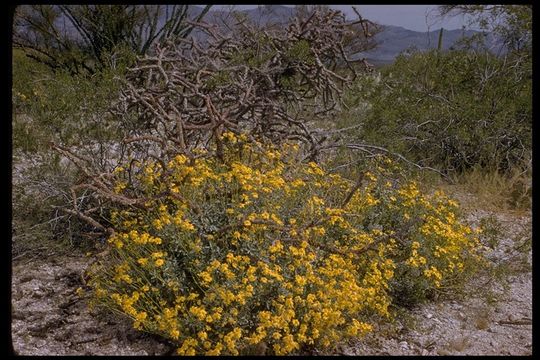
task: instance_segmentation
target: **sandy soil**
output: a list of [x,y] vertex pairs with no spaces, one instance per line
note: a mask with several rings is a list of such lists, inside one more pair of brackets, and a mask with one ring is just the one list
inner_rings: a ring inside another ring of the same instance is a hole
[[[530,218],[495,214],[506,232],[494,249],[486,248],[486,256],[497,264],[505,266],[505,275],[492,279],[487,275],[475,279],[466,295],[451,299],[444,299],[402,312],[391,322],[377,326],[373,334],[340,346],[332,350],[332,354],[357,355],[492,355],[532,355],[532,280],[530,251],[520,251],[520,245],[530,234]],[[83,273],[92,258],[81,256],[56,256],[30,259],[20,258],[13,265],[12,288],[12,341],[14,352],[23,355],[163,355],[172,353],[173,349],[167,342],[152,335],[137,332],[132,329],[129,321],[88,307],[88,297],[77,295],[77,289],[84,286]],[[474,224],[488,213],[478,211],[469,217]]]

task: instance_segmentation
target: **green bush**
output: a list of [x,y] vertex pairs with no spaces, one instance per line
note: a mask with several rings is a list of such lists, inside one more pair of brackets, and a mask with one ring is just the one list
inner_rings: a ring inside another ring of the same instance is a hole
[[118,129],[116,121],[110,114],[108,110],[111,104],[117,97],[120,87],[118,77],[122,77],[125,70],[125,64],[119,64],[116,69],[111,69],[98,73],[92,77],[75,76],[64,70],[53,71],[41,64],[27,57],[19,51],[15,49],[13,60],[13,142],[14,148],[29,152],[43,151],[47,150],[51,141],[68,145],[87,144],[91,141],[104,141],[118,137]]
[[530,158],[532,132],[531,64],[509,56],[502,59],[488,53],[460,50],[441,52],[435,50],[428,52],[415,52],[410,55],[400,55],[393,65],[383,68],[380,78],[362,79],[353,94],[349,94],[350,101],[358,106],[368,106],[369,110],[359,129],[352,135],[369,143],[379,145],[402,154],[423,165],[435,167],[448,172],[465,170],[477,165],[505,171],[515,166],[519,166]]
[[[178,344],[178,354],[247,354],[254,347],[268,349],[267,353],[280,354],[298,353],[312,346],[324,348],[350,337],[358,336],[371,330],[374,319],[390,316],[389,307],[402,294],[401,284],[413,284],[420,293],[407,295],[421,299],[429,292],[455,285],[480,259],[476,253],[478,239],[471,229],[459,222],[456,214],[457,204],[439,193],[433,196],[423,196],[414,183],[399,184],[385,180],[382,165],[380,176],[365,172],[363,181],[356,183],[335,174],[329,174],[316,164],[300,162],[294,145],[276,146],[246,142],[247,137],[230,133],[222,135],[226,150],[223,161],[200,154],[195,160],[179,155],[165,165],[152,159],[119,168],[114,173],[118,197],[146,199],[143,208],[125,207],[111,214],[114,233],[109,239],[111,252],[90,272],[97,303],[132,318],[135,328],[160,335]],[[386,167],[396,166],[386,159]]]

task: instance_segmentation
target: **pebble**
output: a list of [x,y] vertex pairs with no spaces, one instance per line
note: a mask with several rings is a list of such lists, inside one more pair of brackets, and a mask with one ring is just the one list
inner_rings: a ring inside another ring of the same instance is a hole
[[35,277],[32,275],[28,275],[21,277],[19,281],[21,283],[25,283],[30,281]]
[[398,344],[402,350],[408,350],[409,348],[408,343],[405,341],[403,341]]
[[33,299],[34,298],[41,298],[46,294],[42,291],[38,291],[40,290],[36,291],[32,294]]
[[434,316],[432,315],[434,314],[428,313],[426,314],[426,318],[430,319]]
[[430,352],[426,349],[422,349],[421,354],[423,356],[427,356],[429,353]]
[[439,350],[438,348],[437,353],[440,355],[444,356],[451,355],[451,352],[443,348],[440,349]]

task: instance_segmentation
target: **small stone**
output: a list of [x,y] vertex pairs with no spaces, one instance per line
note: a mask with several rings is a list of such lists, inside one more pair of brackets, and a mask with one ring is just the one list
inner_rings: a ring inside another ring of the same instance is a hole
[[408,343],[405,341],[403,341],[398,344],[399,345],[401,349],[406,350],[410,349],[409,348]]
[[64,341],[69,338],[71,334],[68,332],[60,332],[53,336],[54,340],[59,341]]
[[438,348],[437,352],[439,355],[443,355],[443,356],[447,355],[451,355],[451,352],[443,348],[439,349]]
[[427,356],[429,353],[430,352],[426,349],[422,349],[421,354],[423,356]]
[[38,290],[38,291],[33,292],[32,297],[35,298],[41,298],[46,294],[42,291]]
[[433,314],[429,313],[427,315],[426,313],[426,318],[431,319],[433,316]]
[[31,281],[34,277],[31,275],[24,275],[26,276],[22,276],[19,281],[21,283],[23,283]]

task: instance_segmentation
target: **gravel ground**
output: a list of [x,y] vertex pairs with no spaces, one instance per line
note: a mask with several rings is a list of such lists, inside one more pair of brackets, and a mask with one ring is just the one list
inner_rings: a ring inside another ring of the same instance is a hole
[[[479,277],[471,284],[469,294],[452,300],[441,300],[404,312],[392,322],[377,326],[374,332],[366,337],[340,346],[332,350],[332,354],[360,355],[532,355],[532,280],[530,251],[523,252],[516,248],[530,235],[530,217],[495,214],[505,232],[494,249],[486,248],[486,256],[495,263],[505,266],[505,275],[494,279]],[[87,298],[77,294],[77,289],[84,286],[82,275],[92,258],[81,256],[53,256],[48,258],[18,259],[13,265],[12,288],[12,340],[14,352],[21,355],[162,355],[171,353],[172,349],[166,342],[154,336],[133,330],[129,321],[89,308]],[[468,218],[474,224],[490,213],[477,211]]]
[[87,297],[77,295],[77,289],[84,286],[82,274],[90,259],[82,256],[74,257],[64,257],[58,258],[50,258],[45,262],[39,261],[27,262],[21,261],[13,265],[12,292],[12,342],[15,353],[22,355],[163,355],[171,348],[164,342],[150,335],[133,330],[130,323],[124,319],[89,308]]
[[508,292],[500,297],[496,304],[486,304],[486,299],[480,297],[470,298],[464,301],[451,301],[425,305],[412,311],[407,315],[408,321],[398,321],[394,324],[379,327],[374,333],[361,340],[342,346],[339,353],[349,355],[532,355],[532,306],[531,273],[509,277],[510,288]]

